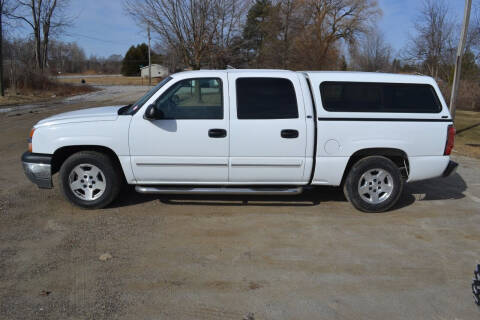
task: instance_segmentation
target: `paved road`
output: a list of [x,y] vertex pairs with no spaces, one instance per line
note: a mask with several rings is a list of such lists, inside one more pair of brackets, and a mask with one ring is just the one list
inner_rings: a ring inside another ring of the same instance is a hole
[[[19,157],[26,147],[26,137],[31,126],[40,119],[57,112],[95,105],[93,101],[77,101],[71,105],[12,112],[0,115],[0,282],[0,319],[242,319],[250,314],[259,319],[479,319],[480,309],[474,305],[470,286],[474,265],[480,261],[480,161],[463,157],[455,157],[461,164],[458,174],[448,178],[408,184],[399,206],[391,212],[382,214],[366,214],[356,211],[346,202],[338,189],[315,189],[296,197],[156,197],[135,194],[131,189],[126,189],[120,200],[108,209],[93,211],[80,210],[64,201],[58,189],[40,190],[27,181],[22,172]],[[102,100],[99,104],[122,104],[131,102],[130,97],[116,100]],[[107,252],[113,257],[104,262],[98,258]]]

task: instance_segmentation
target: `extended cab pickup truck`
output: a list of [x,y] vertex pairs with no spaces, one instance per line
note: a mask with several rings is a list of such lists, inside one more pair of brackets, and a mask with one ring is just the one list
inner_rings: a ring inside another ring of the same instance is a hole
[[368,212],[380,212],[390,209],[399,199],[405,182],[450,175],[458,165],[449,159],[453,144],[455,131],[451,117],[436,82],[430,77],[409,75],[345,72],[298,72],[275,70],[204,70],[177,73],[166,78],[133,105],[87,109],[59,114],[37,122],[30,134],[30,150],[22,156],[23,167],[28,178],[42,188],[52,188],[52,175],[59,171],[61,189],[70,202],[85,208],[103,208],[116,198],[123,182],[134,185],[140,193],[206,194],[210,193],[295,195],[308,186],[342,186],[346,197],[357,209]]

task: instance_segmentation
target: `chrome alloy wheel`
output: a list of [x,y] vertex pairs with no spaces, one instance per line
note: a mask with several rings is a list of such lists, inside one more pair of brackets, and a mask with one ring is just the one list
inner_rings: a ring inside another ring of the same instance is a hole
[[69,174],[69,184],[70,188],[74,195],[80,199],[88,201],[92,201],[100,198],[105,191],[106,187],[106,181],[104,173],[100,169],[94,165],[90,164],[80,164],[75,167]]
[[383,202],[388,199],[391,195],[393,190],[393,178],[386,170],[382,169],[370,169],[362,175],[359,180],[358,187],[358,191],[361,198],[365,201],[372,204],[378,204]]

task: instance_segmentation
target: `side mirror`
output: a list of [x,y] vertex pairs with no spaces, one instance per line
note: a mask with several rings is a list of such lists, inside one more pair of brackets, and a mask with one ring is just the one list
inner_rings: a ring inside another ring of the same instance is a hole
[[163,112],[157,109],[154,104],[152,104],[148,106],[144,114],[144,119],[149,120],[157,120],[165,118]]

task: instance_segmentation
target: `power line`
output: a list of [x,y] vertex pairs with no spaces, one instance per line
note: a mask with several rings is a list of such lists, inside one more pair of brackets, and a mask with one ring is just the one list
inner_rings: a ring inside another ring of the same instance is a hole
[[105,43],[106,42],[116,44],[126,45],[128,43],[124,42],[120,42],[104,39],[99,38],[81,34],[69,32],[69,33],[64,36],[74,38],[74,36],[86,38],[92,40],[103,42]]

